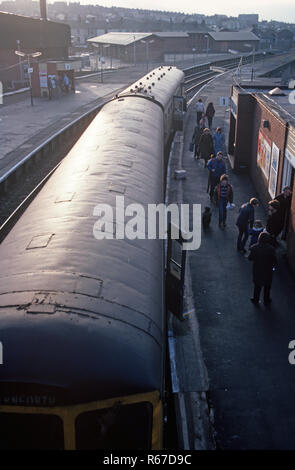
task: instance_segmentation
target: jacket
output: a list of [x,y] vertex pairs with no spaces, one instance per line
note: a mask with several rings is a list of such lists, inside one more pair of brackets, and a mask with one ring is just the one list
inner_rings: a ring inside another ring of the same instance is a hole
[[282,222],[281,213],[278,211],[273,214],[268,216],[266,227],[266,229],[272,236],[277,237],[281,231],[283,227]]
[[249,202],[244,204],[243,204],[240,209],[238,219],[237,217],[236,225],[240,227],[248,227],[248,223],[251,229],[253,227],[254,219],[254,207]]
[[273,272],[273,268],[277,265],[277,261],[276,254],[274,247],[267,243],[255,243],[250,249],[250,253],[248,259],[253,262],[253,267],[252,271],[253,275],[253,281],[256,285],[261,286],[270,286],[272,282]]
[[212,178],[219,181],[220,177],[224,174],[226,174],[226,168],[224,160],[218,160],[218,158],[214,159],[210,159],[210,160],[208,163],[207,167],[210,172]]
[[201,102],[197,102],[196,105],[196,112],[200,112],[204,113],[205,111],[204,104]]
[[206,110],[206,116],[210,117],[214,117],[215,113],[215,110],[213,105],[210,106],[209,103]]
[[219,151],[223,151],[223,150],[225,143],[225,138],[223,133],[219,133],[215,132],[213,136],[214,146],[215,151],[216,155]]
[[198,154],[199,152],[202,156],[207,157],[212,154],[214,153],[214,148],[212,135],[210,134],[203,133],[200,138],[198,148]]
[[[214,191],[214,200],[217,205],[219,205],[220,200],[220,196],[221,184],[219,183],[216,187]],[[233,192],[232,187],[228,182],[227,187],[227,196],[226,201],[231,203],[232,205],[233,201]]]

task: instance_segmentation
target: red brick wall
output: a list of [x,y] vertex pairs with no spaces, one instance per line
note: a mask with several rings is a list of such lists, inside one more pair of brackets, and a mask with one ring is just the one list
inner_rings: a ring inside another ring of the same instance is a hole
[[291,267],[294,273],[295,273],[295,179],[294,181],[292,191],[292,197],[291,212],[290,219],[289,232],[287,241],[287,245],[288,259]]
[[[265,106],[256,100],[256,103],[254,107],[252,136],[252,146],[250,170],[250,174],[256,188],[264,205],[271,199],[271,197],[268,191],[268,181],[259,165],[258,166],[257,159],[258,135],[260,130],[270,143],[271,147],[273,142],[280,150],[280,158],[276,194],[281,193],[281,183],[283,166],[284,150],[286,139],[286,127],[284,121],[271,113]],[[263,121],[269,121],[269,128],[263,127]]]

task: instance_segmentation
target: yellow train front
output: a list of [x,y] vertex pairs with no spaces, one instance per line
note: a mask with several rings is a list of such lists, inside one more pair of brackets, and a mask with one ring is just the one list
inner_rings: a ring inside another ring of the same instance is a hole
[[[164,291],[164,240],[148,238],[148,205],[163,203],[163,147],[172,126],[170,105],[173,97],[181,93],[183,73],[176,69],[163,67],[154,71],[153,92],[145,84],[140,91],[133,87],[105,105],[25,212],[0,246],[1,269],[0,280],[0,340],[3,346],[3,363],[0,367],[0,449],[161,449],[163,445],[163,401],[166,337]],[[118,201],[126,206],[136,202],[146,209],[141,226],[145,228],[140,238],[117,237],[120,222],[117,217]],[[106,206],[105,237],[97,237],[97,207]],[[141,83],[148,83],[147,77],[143,77]]]

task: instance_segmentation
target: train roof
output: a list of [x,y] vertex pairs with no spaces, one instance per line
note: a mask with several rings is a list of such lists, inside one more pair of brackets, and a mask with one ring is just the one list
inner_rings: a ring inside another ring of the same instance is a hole
[[140,79],[135,82],[118,95],[122,96],[127,93],[129,94],[153,97],[153,99],[160,103],[166,109],[167,104],[176,93],[180,85],[184,79],[184,72],[172,66],[160,66],[150,72]]
[[[106,104],[26,211],[0,246],[1,265],[0,284],[0,320],[4,357],[0,380],[6,382],[48,383],[53,386],[78,390],[80,399],[86,400],[95,393],[97,398],[117,396],[119,391],[130,394],[159,388],[162,374],[164,310],[163,265],[163,240],[96,239],[93,234],[97,216],[93,215],[96,204],[108,204],[115,209],[116,196],[124,196],[126,205],[137,202],[144,205],[163,202],[163,113],[160,107],[151,101],[126,96]],[[115,230],[117,221],[113,221],[111,230]]]

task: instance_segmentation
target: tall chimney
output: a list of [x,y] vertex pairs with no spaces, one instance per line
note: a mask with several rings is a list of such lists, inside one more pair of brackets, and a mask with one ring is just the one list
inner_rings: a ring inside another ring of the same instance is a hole
[[40,0],[40,18],[44,20],[47,20],[47,7],[46,0]]

